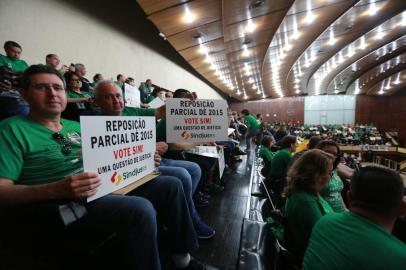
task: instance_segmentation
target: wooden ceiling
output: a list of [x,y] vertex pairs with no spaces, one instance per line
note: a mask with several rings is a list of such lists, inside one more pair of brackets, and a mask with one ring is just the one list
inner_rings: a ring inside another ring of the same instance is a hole
[[331,94],[343,94],[389,95],[406,88],[405,60],[406,42],[406,0],[226,0],[137,0],[138,4],[142,7],[147,16],[176,50],[198,72],[226,94],[239,100],[252,100],[288,96]]

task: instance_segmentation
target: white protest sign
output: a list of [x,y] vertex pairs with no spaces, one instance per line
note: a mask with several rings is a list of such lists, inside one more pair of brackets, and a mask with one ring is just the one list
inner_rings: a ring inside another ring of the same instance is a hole
[[140,93],[138,89],[137,88],[125,83],[124,86],[124,92],[125,102],[125,106],[130,107],[135,107],[139,108],[141,103],[140,98]]
[[224,141],[228,140],[228,126],[227,103],[225,100],[197,100],[193,101],[188,99],[181,99],[173,98],[166,101],[166,135],[168,143],[193,142]]
[[164,105],[165,105],[165,103],[161,98],[157,97],[156,98],[152,100],[152,101],[148,103],[149,107],[149,108],[154,109],[158,108]]
[[187,151],[187,152],[192,154],[199,155],[212,158],[216,158],[218,162],[219,172],[220,180],[224,172],[225,166],[225,162],[224,151],[222,150],[217,151],[217,147],[215,146],[195,146],[195,147],[188,150]]
[[81,127],[83,166],[85,172],[94,172],[98,173],[102,183],[97,192],[94,196],[88,198],[88,202],[94,200],[124,187],[140,179],[146,175],[154,171],[154,156],[156,145],[155,117],[113,116],[80,116]]

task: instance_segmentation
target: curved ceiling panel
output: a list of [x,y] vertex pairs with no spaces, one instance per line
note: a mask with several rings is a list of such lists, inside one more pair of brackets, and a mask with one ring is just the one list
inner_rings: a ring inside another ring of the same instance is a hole
[[[382,94],[376,85],[389,80],[394,89],[403,87],[402,73],[405,48],[406,14],[406,1],[402,0],[222,0],[137,0],[139,4],[164,37],[193,68],[218,88],[231,97],[241,100],[251,100],[284,96],[343,93],[352,94]],[[400,64],[396,65],[385,74],[381,74],[380,66],[388,61],[395,61],[400,58]],[[398,73],[400,81],[390,78]],[[397,91],[384,92],[390,94]],[[372,73],[380,74],[373,77]],[[381,54],[378,58],[375,53]],[[394,81],[398,82],[395,88]]]

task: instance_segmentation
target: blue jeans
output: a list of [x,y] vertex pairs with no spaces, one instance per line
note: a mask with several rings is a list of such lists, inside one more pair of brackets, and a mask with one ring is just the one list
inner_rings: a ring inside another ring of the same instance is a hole
[[[13,207],[6,210],[5,217],[0,225],[4,233],[3,226],[10,227],[7,231],[11,237],[22,237],[23,245],[35,241],[36,237],[40,239],[34,244],[43,243],[45,235],[60,245],[63,237],[74,243],[75,247],[83,247],[91,239],[103,240],[109,235],[116,232],[120,237],[120,243],[124,252],[121,258],[129,269],[146,269],[161,270],[158,248],[157,237],[157,217],[169,228],[169,244],[174,254],[183,254],[191,251],[198,246],[196,234],[192,224],[184,194],[182,185],[179,179],[169,176],[160,176],[155,179],[139,187],[126,196],[108,195],[89,203],[85,205],[87,210],[87,215],[64,228],[60,219],[57,203],[39,203]],[[14,234],[9,230],[17,232]],[[32,240],[27,242],[27,238]]]
[[165,166],[180,167],[185,168],[190,175],[191,176],[192,186],[192,193],[193,195],[196,191],[196,190],[201,178],[202,172],[199,165],[197,163],[189,161],[183,160],[178,160],[172,159],[162,158],[161,162],[161,166]]
[[193,199],[193,194],[197,187],[200,180],[201,175],[201,171],[200,167],[196,163],[187,161],[179,160],[174,160],[162,158],[161,165],[157,168],[163,175],[167,175],[175,177],[181,180],[189,210],[190,215],[192,219],[194,225],[196,225],[200,222],[200,218],[196,210]]

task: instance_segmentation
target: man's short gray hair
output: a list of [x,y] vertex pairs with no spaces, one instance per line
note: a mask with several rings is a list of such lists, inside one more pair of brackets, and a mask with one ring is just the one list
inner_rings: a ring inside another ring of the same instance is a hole
[[107,80],[102,80],[98,81],[94,89],[95,96],[96,98],[98,97],[98,93],[100,88],[105,85],[111,84],[112,85],[118,89],[119,89],[116,84],[111,80],[109,80],[105,79]]

